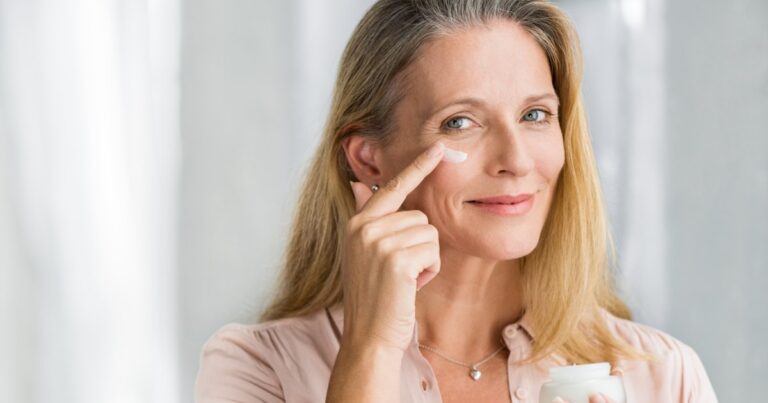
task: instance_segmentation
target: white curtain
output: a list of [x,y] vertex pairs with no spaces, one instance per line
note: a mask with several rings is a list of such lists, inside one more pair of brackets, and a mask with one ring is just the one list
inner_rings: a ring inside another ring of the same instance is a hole
[[178,124],[178,5],[176,0],[138,1],[100,0],[0,0],[0,324],[0,402],[177,402],[177,382],[175,262],[176,180],[179,155]]
[[668,264],[665,219],[665,138],[664,9],[664,0],[601,0],[587,1],[557,1],[573,19],[580,37],[585,61],[584,92],[593,142],[618,253],[618,279],[623,298],[628,302],[636,320],[665,329],[669,320]]

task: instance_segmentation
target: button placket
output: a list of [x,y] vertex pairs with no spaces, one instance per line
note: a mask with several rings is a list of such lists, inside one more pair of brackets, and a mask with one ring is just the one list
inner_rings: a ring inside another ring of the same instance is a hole
[[515,392],[515,396],[517,399],[524,400],[529,396],[528,391],[528,390],[522,387],[518,387]]

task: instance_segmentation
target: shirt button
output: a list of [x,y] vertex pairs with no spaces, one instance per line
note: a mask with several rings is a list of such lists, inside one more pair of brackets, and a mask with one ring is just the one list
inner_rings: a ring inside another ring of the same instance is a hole
[[421,381],[421,387],[423,391],[426,391],[428,389],[429,385],[428,381],[424,378],[422,378]]
[[508,338],[513,338],[517,335],[518,329],[516,325],[509,325],[505,328],[504,333]]
[[527,398],[528,396],[528,391],[524,388],[518,388],[515,392],[515,396],[519,399],[523,400]]

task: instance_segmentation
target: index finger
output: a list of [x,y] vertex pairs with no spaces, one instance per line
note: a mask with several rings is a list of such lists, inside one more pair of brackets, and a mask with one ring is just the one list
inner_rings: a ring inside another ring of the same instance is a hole
[[441,142],[437,142],[425,151],[415,158],[415,160],[388,182],[370,198],[362,209],[360,214],[372,217],[379,217],[397,211],[403,203],[408,194],[412,192],[423,180],[440,162],[445,147]]

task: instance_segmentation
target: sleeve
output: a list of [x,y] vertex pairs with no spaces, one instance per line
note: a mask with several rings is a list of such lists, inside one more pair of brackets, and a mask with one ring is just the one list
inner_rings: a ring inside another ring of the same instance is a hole
[[229,324],[219,330],[204,344],[200,356],[200,364],[195,384],[194,396],[196,403],[248,403],[257,402],[272,403],[285,402],[283,391],[276,373],[268,359],[268,351],[259,341],[252,332],[235,324]]
[[679,342],[679,346],[682,359],[682,380],[684,395],[684,402],[691,403],[717,403],[718,400],[702,362],[696,352],[689,346]]

